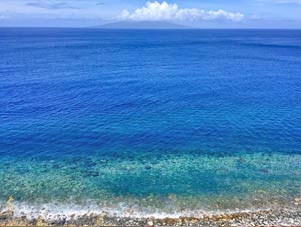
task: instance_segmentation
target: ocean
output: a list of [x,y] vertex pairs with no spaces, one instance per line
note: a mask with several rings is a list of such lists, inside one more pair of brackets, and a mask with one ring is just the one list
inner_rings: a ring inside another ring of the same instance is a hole
[[9,196],[13,196],[16,212],[39,213],[42,208],[50,213],[67,212],[105,211],[115,215],[133,216],[164,215],[168,216],[189,215],[226,210],[264,209],[273,206],[292,205],[296,198],[301,197],[301,30],[111,30],[89,29],[23,28],[0,28],[0,204],[4,206]]

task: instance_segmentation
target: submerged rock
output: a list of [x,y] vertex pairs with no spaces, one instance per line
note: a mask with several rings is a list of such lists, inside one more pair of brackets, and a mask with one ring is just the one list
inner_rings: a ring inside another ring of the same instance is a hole
[[262,173],[269,173],[269,170],[265,168],[263,168],[258,170]]
[[244,158],[239,158],[238,161],[238,163],[243,164],[247,162]]
[[153,168],[149,165],[146,165],[145,168],[147,170],[149,170]]
[[98,177],[99,175],[99,173],[94,171],[83,171],[83,175],[86,177]]

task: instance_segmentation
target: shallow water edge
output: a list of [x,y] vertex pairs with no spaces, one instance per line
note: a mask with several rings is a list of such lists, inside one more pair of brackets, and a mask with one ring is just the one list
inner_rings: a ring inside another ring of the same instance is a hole
[[156,216],[143,217],[111,215],[104,211],[100,213],[91,211],[87,213],[77,214],[75,213],[67,215],[63,214],[49,215],[43,210],[41,211],[39,216],[32,216],[24,213],[16,214],[12,211],[7,210],[0,213],[0,226],[71,226],[123,226],[248,226],[273,226],[277,225],[294,226],[300,226],[301,220],[301,206],[297,207],[286,207],[261,210],[252,210],[220,212],[209,213],[203,212],[199,213],[198,216],[176,216],[172,217]]

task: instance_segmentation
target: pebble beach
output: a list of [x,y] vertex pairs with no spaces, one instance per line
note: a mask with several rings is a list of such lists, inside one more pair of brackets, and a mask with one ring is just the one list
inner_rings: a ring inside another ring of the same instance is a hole
[[134,217],[126,217],[110,216],[104,212],[100,214],[90,213],[82,215],[76,215],[74,214],[68,217],[64,215],[57,215],[49,218],[41,217],[33,218],[23,215],[16,218],[12,212],[1,212],[0,217],[0,225],[3,226],[85,226],[161,226],[301,226],[301,208],[295,209],[289,208],[272,209],[257,211],[226,213],[214,214],[210,215],[204,214],[198,217],[159,218],[151,217],[138,218]]

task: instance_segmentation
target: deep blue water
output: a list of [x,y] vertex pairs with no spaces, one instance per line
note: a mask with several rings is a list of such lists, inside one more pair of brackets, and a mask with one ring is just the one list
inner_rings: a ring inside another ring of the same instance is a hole
[[[117,198],[119,202],[140,203],[143,198],[155,198],[149,204],[156,208],[169,204],[174,200],[174,207],[178,203],[189,209],[212,208],[219,201],[223,201],[221,207],[241,207],[244,201],[255,201],[258,191],[266,192],[267,201],[271,198],[280,200],[284,198],[290,199],[301,195],[301,30],[129,30],[0,28],[0,165],[0,198],[3,202],[10,194],[19,202],[43,201],[48,202],[54,201],[79,203],[90,200],[113,200]],[[189,197],[193,202],[183,205]]]

